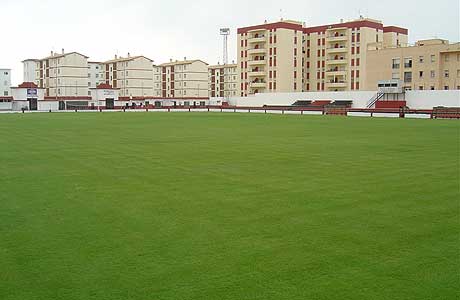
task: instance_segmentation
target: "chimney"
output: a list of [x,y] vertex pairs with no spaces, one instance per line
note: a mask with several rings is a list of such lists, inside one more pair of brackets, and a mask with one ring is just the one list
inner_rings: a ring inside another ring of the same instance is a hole
[[54,51],[51,51],[51,56],[54,56]]
[[115,56],[115,60],[118,59],[118,55],[116,53]]
[[62,54],[65,54],[64,48],[62,48]]
[[188,60],[187,59],[187,57],[184,57],[184,61]]
[[344,19],[340,19],[340,23],[343,23],[344,21]]
[[131,57],[129,51],[127,55],[128,57],[129,59]]
[[173,61],[173,59],[171,57],[170,60],[171,64]]

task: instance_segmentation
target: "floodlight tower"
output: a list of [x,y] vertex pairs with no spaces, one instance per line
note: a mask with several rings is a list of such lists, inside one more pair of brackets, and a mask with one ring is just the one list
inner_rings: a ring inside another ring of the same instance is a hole
[[230,29],[228,28],[223,28],[221,29],[220,30],[220,35],[223,36],[223,63],[224,65],[228,64],[228,37],[230,34]]

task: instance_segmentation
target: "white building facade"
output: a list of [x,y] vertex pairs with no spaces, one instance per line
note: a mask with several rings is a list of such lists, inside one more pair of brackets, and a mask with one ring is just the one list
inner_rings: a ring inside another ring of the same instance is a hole
[[23,64],[23,82],[30,82],[34,83],[38,85],[40,83],[36,80],[38,79],[37,72],[38,68],[39,70],[39,60],[35,59],[27,59],[22,62]]
[[0,96],[4,96],[7,97],[11,95],[11,69],[0,69]]
[[103,69],[104,65],[100,62],[88,62],[88,88],[90,89],[94,89],[99,85],[105,83],[104,75],[104,71]]

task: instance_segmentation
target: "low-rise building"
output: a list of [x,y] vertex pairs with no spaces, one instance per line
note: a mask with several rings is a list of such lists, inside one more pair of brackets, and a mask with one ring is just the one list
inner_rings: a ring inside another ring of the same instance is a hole
[[208,98],[208,64],[201,60],[187,60],[186,58],[182,61],[172,61],[155,67],[154,76],[155,95],[160,94],[160,98]]
[[0,96],[5,97],[7,97],[11,96],[11,69],[0,69]]
[[402,80],[405,90],[439,90],[460,89],[460,43],[451,44],[448,40],[435,39],[418,41],[414,46],[387,48],[368,51],[368,56],[366,90],[376,90],[379,81],[384,80]]
[[231,64],[221,65],[217,65],[209,66],[208,71],[209,69],[209,97],[234,97],[238,95],[238,82],[239,84],[238,75],[238,70],[236,64]]
[[130,98],[137,97],[150,98],[154,96],[153,69],[152,60],[144,56],[132,56],[128,53],[128,57],[119,57],[117,56],[112,60],[107,61],[103,63],[104,74],[105,83],[110,85],[114,88],[120,89],[120,98]]

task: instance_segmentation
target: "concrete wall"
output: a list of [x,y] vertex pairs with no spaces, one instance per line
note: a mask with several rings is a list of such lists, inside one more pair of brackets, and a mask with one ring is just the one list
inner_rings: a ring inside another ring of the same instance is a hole
[[344,100],[353,101],[353,108],[361,108],[365,107],[369,101],[377,92],[362,91],[362,92],[355,91],[357,92],[324,92],[280,93],[274,93],[256,94],[255,96],[247,97],[232,97],[229,101],[231,105],[259,107],[266,105],[284,105],[289,106],[299,100],[313,101],[318,100],[328,100],[332,101],[337,100]]
[[[352,108],[366,108],[368,101],[377,93],[373,91],[357,91],[353,92],[349,91],[347,92],[321,92],[299,93],[273,93],[259,94],[249,97],[232,97],[229,99],[230,105],[242,106],[259,107],[266,105],[289,106],[299,100],[315,101],[316,100],[346,100],[353,101]],[[460,90],[450,90],[448,91],[410,91],[406,92],[406,96],[407,106],[413,109],[431,109],[438,106],[455,107],[460,107]],[[210,102],[215,103],[223,98],[212,98]]]
[[438,106],[453,107],[460,107],[460,90],[450,90],[446,91],[442,90],[438,90],[434,91],[410,91],[406,92],[406,98],[407,106],[414,109],[431,109]]

